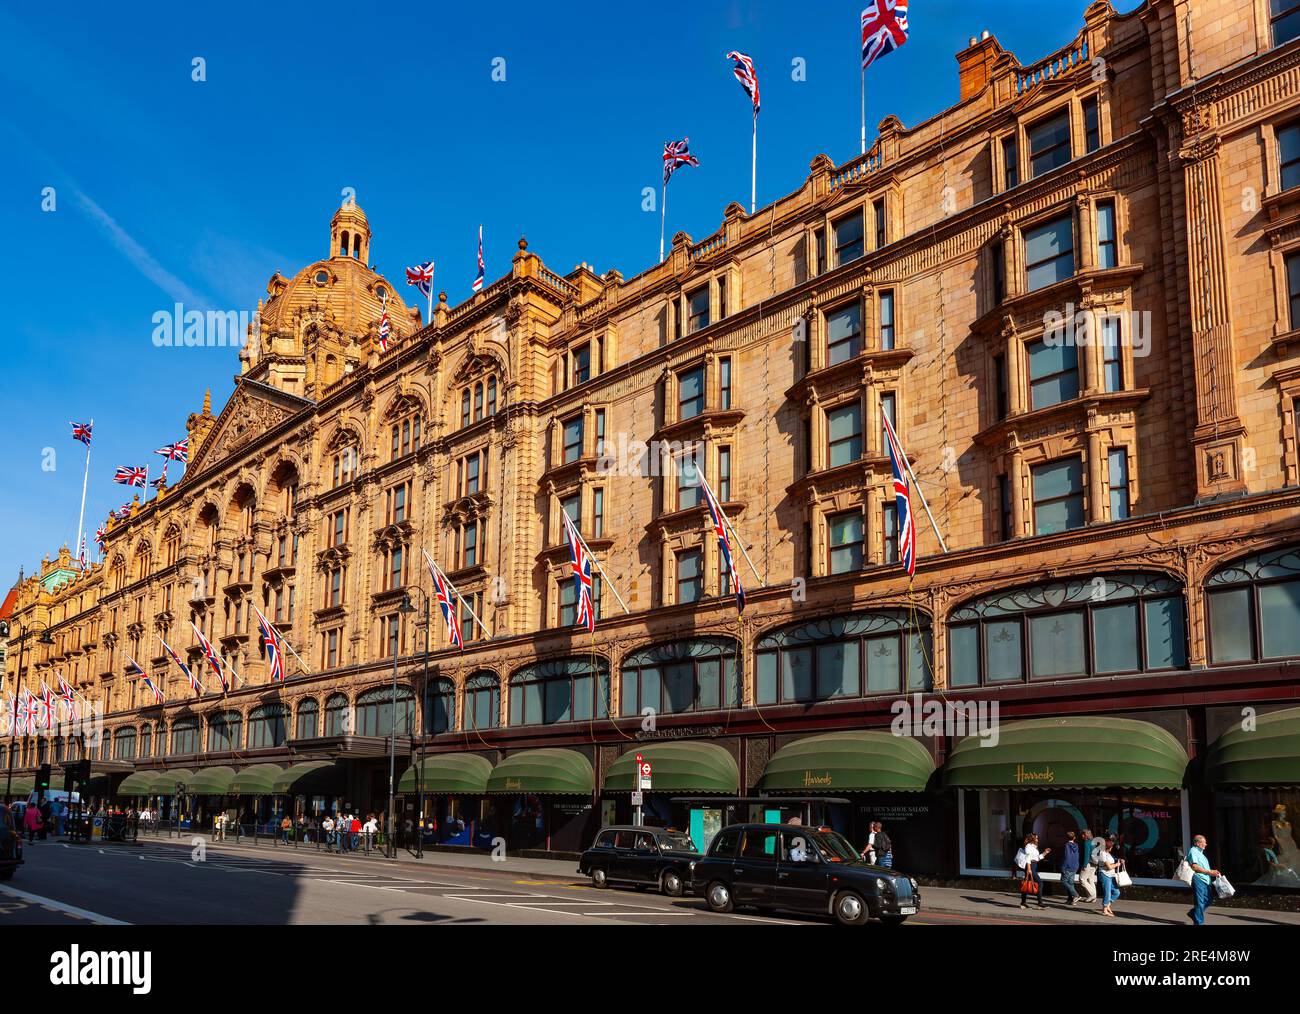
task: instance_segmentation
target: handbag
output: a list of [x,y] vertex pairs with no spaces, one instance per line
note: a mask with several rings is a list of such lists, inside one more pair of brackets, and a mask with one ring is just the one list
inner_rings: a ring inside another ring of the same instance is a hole
[[1022,895],[1030,895],[1035,896],[1039,894],[1040,886],[1037,878],[1033,876],[1030,870],[1026,869],[1023,881],[1021,882],[1020,891]]
[[1221,875],[1212,882],[1217,895],[1221,899],[1231,898],[1235,893],[1235,889],[1225,876]]
[[1194,876],[1194,872],[1186,859],[1183,859],[1177,867],[1174,873],[1175,879],[1180,881],[1189,886],[1193,883]]
[[1132,887],[1132,880],[1126,869],[1122,868],[1116,872],[1115,879],[1116,886],[1123,888]]

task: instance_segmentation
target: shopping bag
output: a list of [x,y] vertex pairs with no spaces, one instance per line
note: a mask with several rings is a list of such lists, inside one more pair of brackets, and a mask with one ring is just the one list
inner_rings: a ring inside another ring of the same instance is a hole
[[1235,890],[1226,876],[1221,875],[1212,882],[1217,895],[1221,899],[1231,898],[1235,893]]
[[1115,876],[1115,882],[1117,887],[1124,888],[1132,886],[1132,879],[1125,869],[1119,869]]
[[1021,883],[1021,894],[1028,896],[1036,896],[1039,892],[1039,884],[1037,880],[1030,875],[1029,871],[1026,871],[1024,879]]
[[1183,859],[1176,868],[1174,876],[1178,880],[1189,886],[1193,883],[1194,876],[1194,872],[1186,859]]

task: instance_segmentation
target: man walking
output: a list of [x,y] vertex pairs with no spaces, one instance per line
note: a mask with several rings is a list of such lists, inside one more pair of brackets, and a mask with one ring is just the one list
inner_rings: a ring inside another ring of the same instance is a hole
[[1079,868],[1080,858],[1079,847],[1076,841],[1076,835],[1074,831],[1067,831],[1060,869],[1061,884],[1068,897],[1067,906],[1076,906],[1078,899],[1077,892],[1074,885],[1075,876]]
[[1079,857],[1080,855],[1079,884],[1084,896],[1081,900],[1086,903],[1095,902],[1097,897],[1097,868],[1093,857],[1094,847],[1094,839],[1089,828],[1084,827],[1080,833]]
[[1192,886],[1195,898],[1194,907],[1187,912],[1194,925],[1204,925],[1206,909],[1213,903],[1212,879],[1221,876],[1220,871],[1213,868],[1205,852],[1208,843],[1204,835],[1195,835],[1193,841],[1193,845],[1187,854],[1186,859],[1193,872]]

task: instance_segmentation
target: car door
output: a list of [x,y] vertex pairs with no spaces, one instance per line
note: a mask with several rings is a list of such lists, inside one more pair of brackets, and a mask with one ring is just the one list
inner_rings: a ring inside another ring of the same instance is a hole
[[636,883],[652,883],[657,881],[659,854],[655,837],[651,832],[638,832],[635,837],[631,856],[629,860],[630,879]]
[[828,864],[822,861],[815,846],[806,833],[795,830],[782,830],[781,845],[776,877],[773,903],[780,907],[803,912],[825,912],[830,873]]
[[777,848],[779,844],[779,833],[775,828],[759,828],[744,829],[734,866],[732,892],[735,903],[764,906],[774,904],[774,894],[777,870]]
[[636,842],[637,832],[630,830],[619,830],[616,837],[613,864],[611,868],[611,878],[619,881],[628,882],[635,880],[636,857]]

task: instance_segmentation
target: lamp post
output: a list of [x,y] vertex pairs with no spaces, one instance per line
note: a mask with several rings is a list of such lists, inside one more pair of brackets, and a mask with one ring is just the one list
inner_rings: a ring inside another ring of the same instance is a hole
[[[400,621],[394,628],[391,643],[393,658],[392,697],[392,707],[390,727],[390,765],[388,795],[387,820],[388,854],[390,858],[396,859],[396,849],[394,845],[395,805],[395,751],[397,731],[397,699],[400,638]],[[398,614],[408,614],[417,611],[410,601],[409,594],[404,594],[398,609]]]
[[[16,699],[21,682],[28,631],[27,624],[20,622],[16,625],[20,628],[19,641],[19,657],[15,677],[14,695]],[[10,743],[7,767],[5,796],[6,800],[11,793],[14,758],[14,745]],[[46,645],[50,645],[54,643],[47,626],[41,627],[42,633],[37,642]],[[23,750],[25,754],[27,735],[24,728],[23,741]],[[10,728],[11,739],[16,731]]]
[[422,777],[423,743],[425,732],[421,727],[417,744],[416,727],[422,713],[426,724],[428,723],[427,711],[422,711],[427,705],[427,692],[428,670],[431,642],[430,599],[424,589],[417,586],[413,589],[419,592],[423,601],[425,634],[420,693],[416,703],[415,721],[412,726],[412,754],[414,758],[414,764],[417,801],[417,816],[415,824],[416,844],[416,858],[423,858],[422,842],[423,837],[424,795]]

